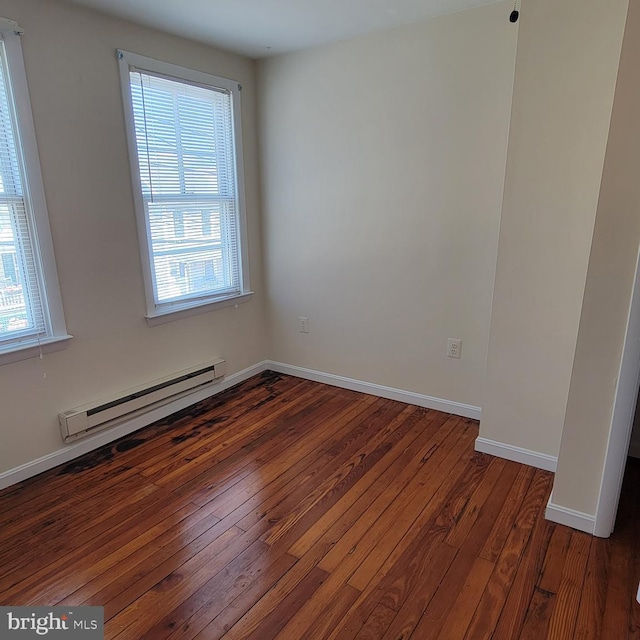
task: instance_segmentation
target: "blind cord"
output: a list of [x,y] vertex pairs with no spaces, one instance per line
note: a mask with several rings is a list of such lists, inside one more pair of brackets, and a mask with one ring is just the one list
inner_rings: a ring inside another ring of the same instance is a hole
[[[43,369],[44,369],[42,346],[40,338],[40,334],[38,334],[37,337],[39,352],[39,359],[43,364]],[[43,379],[47,379],[47,372],[43,370]]]
[[144,83],[144,80],[141,72],[138,72],[140,79],[144,124],[145,142],[147,161],[150,195],[150,202],[154,203],[154,197],[153,184],[151,170],[151,165],[149,149],[149,142],[147,118]]

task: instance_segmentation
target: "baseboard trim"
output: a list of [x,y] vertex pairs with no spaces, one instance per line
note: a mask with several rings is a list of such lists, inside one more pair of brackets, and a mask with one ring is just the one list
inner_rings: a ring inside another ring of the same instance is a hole
[[595,529],[595,516],[587,513],[581,512],[553,503],[553,496],[551,496],[545,511],[545,518],[555,523],[563,525],[594,535]]
[[557,465],[557,457],[526,449],[500,442],[480,437],[475,440],[475,450],[509,460],[548,471],[555,472]]
[[4,472],[0,473],[0,489],[6,488],[63,464],[147,426],[174,413],[215,395],[255,375],[269,370],[355,391],[390,399],[469,418],[479,420],[482,412],[480,407],[448,400],[319,371],[267,360],[225,377],[221,382],[211,384],[194,393],[167,404],[121,425],[68,445],[57,451]]
[[294,376],[354,391],[389,399],[474,419],[480,420],[482,411],[480,407],[429,396],[337,375],[274,361],[267,361],[267,368],[276,372]]
[[121,425],[74,443],[40,458],[4,472],[0,473],[0,490],[8,487],[51,469],[125,436],[183,409],[217,394],[258,374],[267,370],[267,362],[263,361],[234,374],[227,376],[221,381],[207,386],[194,393],[160,407]]

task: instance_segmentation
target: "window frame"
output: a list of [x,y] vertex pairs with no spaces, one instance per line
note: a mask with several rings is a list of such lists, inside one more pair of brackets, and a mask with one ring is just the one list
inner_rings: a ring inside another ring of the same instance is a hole
[[[119,66],[131,174],[146,305],[146,319],[151,326],[219,308],[234,306],[248,301],[253,294],[250,284],[248,256],[248,239],[246,213],[241,110],[241,84],[235,81],[118,49],[116,52]],[[212,88],[228,90],[231,94],[236,182],[236,195],[238,226],[238,245],[237,250],[239,265],[240,293],[227,296],[196,297],[190,300],[156,304],[155,300],[152,268],[151,233],[143,196],[136,138],[133,105],[130,82],[130,70],[146,72],[170,79]]]
[[4,45],[8,75],[8,94],[14,105],[16,125],[16,143],[23,181],[23,194],[28,222],[31,227],[30,240],[32,245],[46,331],[46,336],[28,336],[18,341],[0,346],[0,365],[30,358],[62,349],[72,337],[67,332],[62,303],[38,150],[24,62],[21,40],[24,30],[14,21],[0,17],[0,37]]

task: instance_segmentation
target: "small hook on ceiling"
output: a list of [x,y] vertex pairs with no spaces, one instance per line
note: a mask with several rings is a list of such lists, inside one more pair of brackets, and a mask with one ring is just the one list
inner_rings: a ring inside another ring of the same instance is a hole
[[511,23],[515,23],[518,21],[519,17],[519,12],[517,8],[517,0],[515,0],[514,4],[514,8],[510,15],[509,19]]

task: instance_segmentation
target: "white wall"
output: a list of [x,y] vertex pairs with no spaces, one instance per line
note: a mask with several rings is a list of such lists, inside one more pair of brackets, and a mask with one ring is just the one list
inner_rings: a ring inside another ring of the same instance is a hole
[[517,59],[504,200],[501,223],[486,380],[486,393],[479,436],[553,457],[558,455],[569,391],[608,134],[628,0],[523,0]]
[[[272,331],[271,359],[472,405],[481,405],[504,175],[518,25],[508,23],[511,4],[503,2],[259,63],[262,184],[269,319]],[[446,357],[447,337],[462,338],[462,360]],[[298,316],[310,317],[310,334],[298,333]]]
[[[616,89],[615,98],[587,278],[558,466],[553,493],[553,504],[589,514],[596,512],[608,440],[611,432],[613,408],[640,242],[640,127],[637,120],[640,109],[640,86],[638,82],[638,70],[640,63],[640,2],[630,2]],[[629,341],[637,341],[640,336],[631,334]]]
[[[16,20],[26,29],[23,48],[68,331],[75,336],[66,350],[45,357],[0,367],[2,410],[0,429],[0,473],[63,447],[56,420],[59,412],[217,357],[226,357],[230,374],[266,358],[258,206],[254,63],[249,60],[59,2],[40,0],[1,0],[0,15]],[[252,284],[258,293],[247,305],[208,313],[151,328],[144,319],[145,308],[116,55],[116,47],[243,82],[243,117]]]
[[[27,30],[23,46],[68,329],[75,337],[64,352],[0,367],[3,408],[0,429],[0,473],[62,448],[56,418],[58,412],[221,355],[233,373],[267,358],[485,408],[481,436],[556,456],[571,384],[575,403],[558,470],[568,481],[556,492],[570,509],[591,509],[595,475],[576,489],[571,468],[591,470],[601,462],[606,433],[598,422],[581,431],[580,398],[589,398],[589,377],[571,379],[581,314],[585,364],[605,319],[582,306],[588,266],[594,300],[606,300],[607,276],[615,280],[616,332],[628,305],[629,259],[636,241],[635,211],[627,208],[616,217],[616,168],[626,161],[624,152],[609,157],[608,200],[597,208],[627,0],[524,0],[518,26],[506,20],[512,5],[503,2],[263,62],[258,66],[264,238],[259,219],[255,64],[250,60],[59,2],[43,0],[0,0],[0,15],[19,21]],[[241,81],[252,282],[258,293],[250,303],[151,328],[147,326],[115,51],[117,47]],[[445,357],[447,337],[463,338],[462,360]],[[619,253],[606,232],[610,220],[625,249]],[[628,112],[617,130],[621,142],[636,116]],[[494,274],[495,280],[487,381],[484,389]],[[298,316],[310,317],[311,333],[298,333]],[[617,332],[603,375],[613,370],[609,357],[619,357]],[[264,239],[268,291],[264,294],[261,245]],[[608,386],[596,415],[608,416]],[[595,222],[597,259],[588,263]],[[519,35],[514,102],[511,110],[518,29]]]

